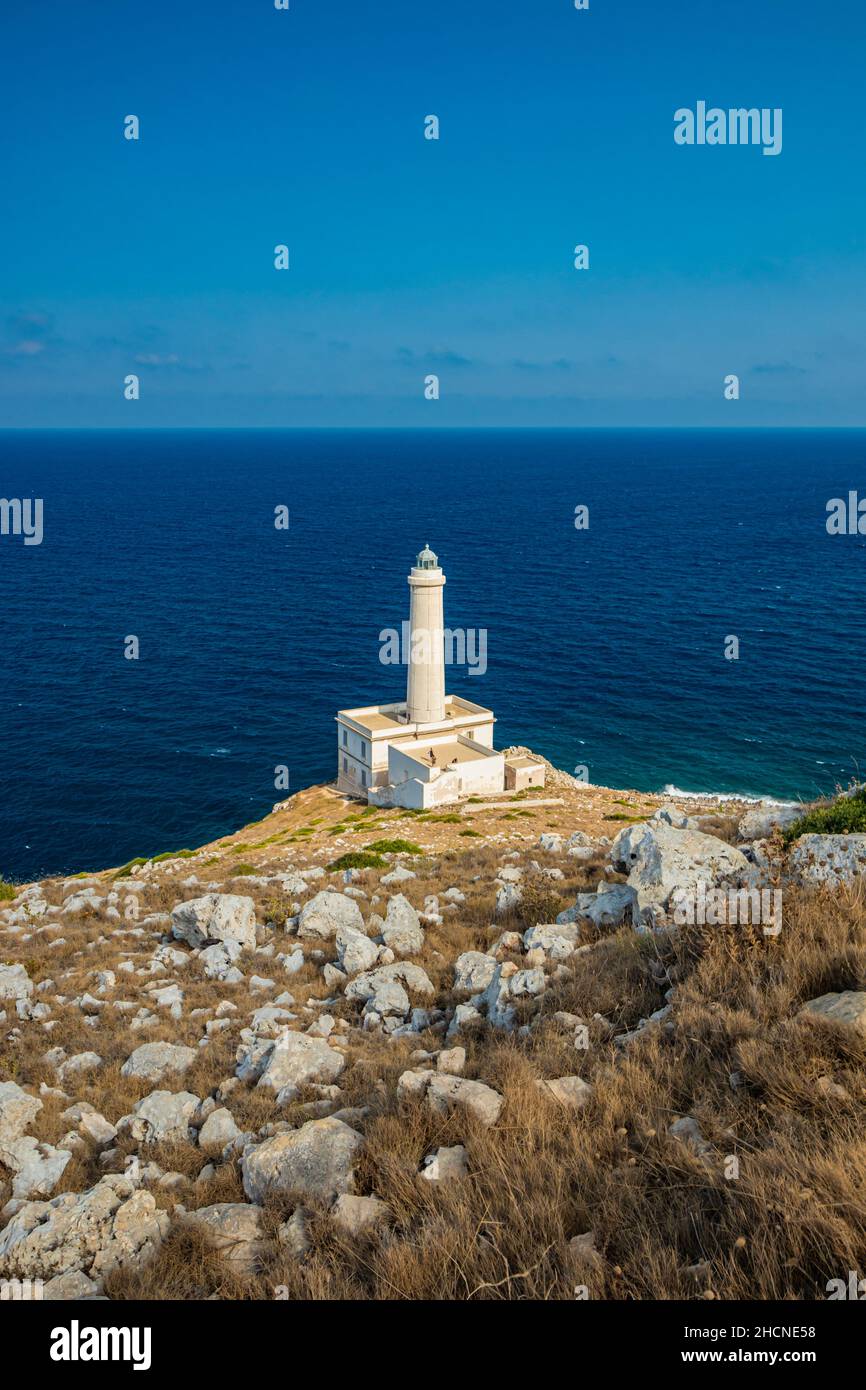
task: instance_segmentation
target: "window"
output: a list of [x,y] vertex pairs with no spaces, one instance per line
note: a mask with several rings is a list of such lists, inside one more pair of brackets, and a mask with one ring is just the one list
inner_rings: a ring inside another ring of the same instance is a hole
[[366,760],[367,756],[367,745],[365,740],[361,740],[360,749],[361,747],[361,755],[362,759]]
[[361,780],[362,786],[366,788],[368,784],[368,775],[366,770],[362,769],[361,776]]
[[345,755],[342,760],[343,772],[348,774],[348,760]]
[[342,741],[343,747],[348,747],[348,734],[345,728],[342,731]]

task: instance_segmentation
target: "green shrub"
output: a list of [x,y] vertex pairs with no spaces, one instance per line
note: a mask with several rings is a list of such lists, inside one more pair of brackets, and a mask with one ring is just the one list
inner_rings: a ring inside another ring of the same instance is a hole
[[340,871],[351,868],[383,868],[387,862],[379,854],[366,851],[354,851],[342,855],[336,860],[327,865],[328,871]]
[[480,833],[470,829],[459,832],[460,837],[466,837],[481,838]]
[[823,805],[817,806],[788,826],[784,832],[785,843],[790,843],[799,836],[807,833],[828,834],[866,833],[866,787],[860,787],[852,795],[839,797]]
[[235,866],[230,870],[231,876],[236,877],[254,875],[258,873],[257,867],[250,863],[242,863]]
[[139,856],[129,861],[114,873],[115,880],[129,875],[133,867],[140,866],[149,861],[143,857]]
[[380,839],[365,847],[367,851],[382,854],[392,853],[397,854],[403,853],[413,855],[420,855],[424,853],[423,848],[412,842],[404,839],[397,838],[393,839]]
[[16,885],[0,877],[0,900],[5,901],[14,899],[17,895],[19,890]]

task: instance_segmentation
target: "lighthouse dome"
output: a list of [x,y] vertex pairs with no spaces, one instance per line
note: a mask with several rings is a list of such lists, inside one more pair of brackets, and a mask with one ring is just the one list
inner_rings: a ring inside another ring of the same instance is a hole
[[418,555],[416,559],[416,568],[425,569],[431,569],[438,568],[438,558],[434,552],[426,545]]

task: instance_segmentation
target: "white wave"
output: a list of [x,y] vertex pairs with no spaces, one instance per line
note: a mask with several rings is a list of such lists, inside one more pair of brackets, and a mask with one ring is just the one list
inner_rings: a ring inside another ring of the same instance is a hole
[[701,801],[724,802],[733,801],[754,804],[765,804],[769,806],[780,806],[785,804],[782,800],[768,796],[757,796],[753,794],[741,793],[723,793],[687,791],[672,784],[666,784],[660,793],[653,793],[676,799]]

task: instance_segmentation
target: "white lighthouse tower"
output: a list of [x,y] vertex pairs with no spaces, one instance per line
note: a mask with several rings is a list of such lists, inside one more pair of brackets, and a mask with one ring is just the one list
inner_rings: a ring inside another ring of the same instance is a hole
[[408,667],[405,700],[340,710],[335,717],[338,725],[338,790],[376,805],[425,810],[454,803],[470,796],[492,796],[544,783],[544,764],[530,755],[507,759],[493,748],[495,716],[490,709],[464,697],[445,693],[446,644],[453,655],[455,633],[444,628],[443,604],[444,575],[434,552],[425,544],[409,574],[410,618],[403,624],[405,656]]
[[436,724],[445,719],[444,635],[443,592],[445,577],[434,552],[425,544],[409,574],[410,603],[406,722],[414,724]]

